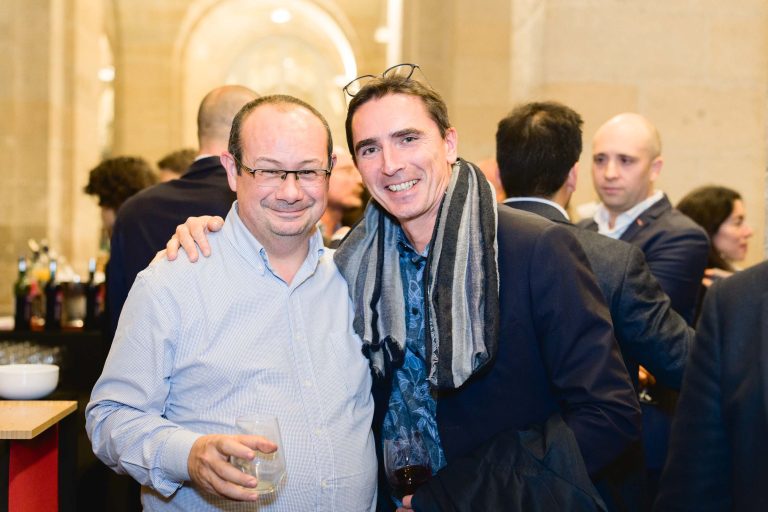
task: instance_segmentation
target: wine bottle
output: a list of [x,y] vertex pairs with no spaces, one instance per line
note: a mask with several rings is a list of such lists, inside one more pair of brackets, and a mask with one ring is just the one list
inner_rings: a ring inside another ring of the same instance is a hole
[[88,263],[89,279],[86,285],[86,313],[84,323],[84,329],[90,330],[99,328],[99,322],[101,311],[101,299],[99,285],[95,283],[96,265],[96,258],[90,258]]
[[51,259],[49,265],[50,276],[44,291],[46,308],[45,309],[45,331],[57,330],[61,328],[62,294],[62,289],[56,278],[57,266],[57,260]]
[[29,279],[27,275],[27,262],[25,257],[21,256],[18,260],[18,276],[14,286],[15,305],[14,330],[19,331],[24,331],[29,330],[30,326],[31,313],[30,290],[30,286]]

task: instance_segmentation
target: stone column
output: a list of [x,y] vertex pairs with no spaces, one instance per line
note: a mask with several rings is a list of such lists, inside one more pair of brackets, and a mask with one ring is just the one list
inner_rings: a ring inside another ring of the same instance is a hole
[[88,169],[98,162],[98,150],[93,143],[96,139],[95,115],[90,115],[96,104],[90,93],[97,81],[96,70],[90,68],[90,53],[100,29],[99,3],[80,0],[5,0],[0,11],[0,105],[4,120],[0,125],[0,146],[5,159],[4,171],[0,176],[4,207],[0,222],[0,314],[10,314],[12,310],[11,286],[15,278],[15,261],[20,254],[28,254],[27,238],[46,238],[60,253],[68,255],[76,271],[84,272],[87,257],[96,253],[99,224],[98,211],[93,202],[82,193]]
[[453,0],[422,0],[404,3],[403,29],[403,60],[420,64],[430,84],[441,94],[448,105],[452,123],[459,131],[459,154],[466,159],[477,160],[495,155],[494,138],[496,123],[511,107],[510,95],[513,66],[511,55],[512,25],[512,6],[510,0],[483,0],[468,2]]

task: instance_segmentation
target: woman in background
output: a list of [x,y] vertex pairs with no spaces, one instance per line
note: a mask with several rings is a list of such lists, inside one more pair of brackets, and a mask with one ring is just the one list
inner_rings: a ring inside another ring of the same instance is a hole
[[677,208],[705,229],[710,239],[710,247],[707,267],[702,283],[702,288],[699,305],[707,288],[717,279],[727,277],[741,268],[737,265],[745,259],[748,247],[748,239],[754,234],[751,226],[746,223],[744,205],[740,194],[734,190],[720,186],[705,186],[696,189],[688,194],[678,203]]

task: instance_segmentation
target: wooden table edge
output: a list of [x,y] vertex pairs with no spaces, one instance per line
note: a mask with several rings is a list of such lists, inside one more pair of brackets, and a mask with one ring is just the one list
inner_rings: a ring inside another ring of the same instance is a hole
[[0,439],[7,440],[27,440],[32,439],[50,427],[77,410],[77,401],[17,401],[7,400],[5,401],[0,401],[0,412],[3,408],[10,407],[22,407],[26,405],[33,407],[57,406],[61,407],[53,414],[37,425],[30,430],[11,430],[0,427]]

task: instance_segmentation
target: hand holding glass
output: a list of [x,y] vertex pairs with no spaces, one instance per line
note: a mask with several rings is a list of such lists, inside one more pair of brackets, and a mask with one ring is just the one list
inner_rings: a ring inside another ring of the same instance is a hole
[[283,447],[277,418],[268,416],[248,415],[237,418],[236,425],[239,431],[244,434],[262,436],[277,445],[277,451],[270,453],[266,453],[255,450],[255,457],[251,460],[230,457],[230,463],[242,471],[257,478],[258,482],[255,492],[264,495],[270,494],[276,491],[284,477],[286,472],[283,451]]
[[408,438],[402,438],[384,441],[384,456],[385,468],[388,479],[396,495],[400,498],[414,493],[420,485],[426,482],[431,476],[431,466],[428,452],[419,433],[414,431]]

